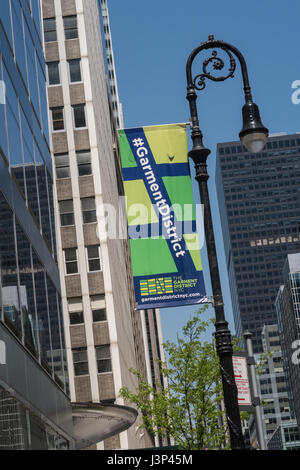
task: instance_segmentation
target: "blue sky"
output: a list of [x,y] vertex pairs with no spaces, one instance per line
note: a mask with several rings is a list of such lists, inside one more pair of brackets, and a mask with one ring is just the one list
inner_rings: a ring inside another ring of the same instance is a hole
[[[259,105],[263,122],[271,133],[285,132],[290,133],[300,132],[300,105],[293,104],[291,99],[293,82],[300,79],[300,0],[284,2],[277,0],[218,0],[212,1],[192,0],[151,0],[108,0],[120,99],[123,106],[125,127],[130,127],[172,123],[189,121],[189,110],[186,98],[186,84],[185,69],[187,59],[191,51],[212,34],[217,38],[230,43],[240,50],[246,59],[254,101]],[[204,91],[199,92],[198,103],[199,118],[205,145],[212,150],[208,167],[210,175],[209,185],[226,316],[234,333],[234,328],[224,255],[214,178],[216,143],[237,140],[242,125],[241,110],[243,103],[241,72],[238,67],[234,78],[221,83],[208,82]],[[176,339],[176,333],[198,307],[194,306],[160,310],[164,339]],[[211,295],[206,254],[202,251],[207,292]],[[198,199],[197,188],[194,184],[196,203]],[[195,69],[195,74],[201,72],[200,67]],[[203,52],[203,59],[209,57]]]

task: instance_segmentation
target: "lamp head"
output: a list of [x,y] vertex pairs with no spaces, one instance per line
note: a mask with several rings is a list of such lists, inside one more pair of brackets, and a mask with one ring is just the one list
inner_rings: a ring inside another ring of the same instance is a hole
[[268,137],[268,130],[263,124],[260,117],[259,109],[257,105],[251,101],[249,101],[244,105],[242,110],[243,120],[243,127],[239,135],[242,144],[246,147],[249,152],[256,153],[260,152],[264,147]]

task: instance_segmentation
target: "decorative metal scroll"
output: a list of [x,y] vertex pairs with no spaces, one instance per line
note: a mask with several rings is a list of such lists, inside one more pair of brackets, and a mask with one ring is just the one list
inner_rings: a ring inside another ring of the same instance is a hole
[[218,82],[220,81],[224,81],[229,78],[233,78],[236,67],[236,63],[234,58],[230,51],[224,47],[220,46],[221,49],[225,51],[228,56],[230,62],[230,66],[227,75],[221,76],[214,76],[208,71],[208,67],[211,63],[214,70],[222,70],[225,66],[224,60],[218,57],[218,53],[215,49],[209,58],[204,61],[202,67],[202,73],[195,76],[193,82],[194,88],[200,91],[204,89],[206,85],[205,80],[206,78],[210,80]]

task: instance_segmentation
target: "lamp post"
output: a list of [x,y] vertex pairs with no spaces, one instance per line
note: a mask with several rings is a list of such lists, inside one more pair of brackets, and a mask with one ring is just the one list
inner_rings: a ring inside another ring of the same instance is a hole
[[[244,443],[241,426],[237,394],[232,361],[232,348],[231,335],[225,318],[223,301],[212,220],[207,182],[209,178],[207,170],[207,160],[210,150],[204,147],[202,139],[203,137],[199,124],[196,102],[197,98],[196,90],[202,91],[205,87],[205,79],[220,82],[234,76],[236,66],[235,55],[238,59],[241,67],[244,87],[245,103],[242,109],[243,127],[239,135],[242,142],[249,151],[255,153],[261,151],[265,144],[268,136],[268,129],[264,127],[261,121],[258,106],[253,102],[251,94],[246,63],[241,53],[234,46],[219,40],[215,40],[213,36],[209,36],[208,41],[200,44],[197,48],[193,50],[188,59],[186,68],[187,80],[187,98],[190,106],[193,149],[189,153],[189,157],[194,161],[197,181],[198,180],[201,202],[204,206],[204,224],[214,306],[216,319],[215,329],[216,350],[219,358],[226,414],[232,449],[244,449]],[[192,67],[195,58],[202,50],[213,49],[211,56],[202,63],[202,72],[193,78]],[[217,48],[223,50],[229,58],[230,66],[226,76],[213,76],[208,70],[208,66],[212,65],[215,70],[222,70],[225,64],[223,60],[217,56]]]

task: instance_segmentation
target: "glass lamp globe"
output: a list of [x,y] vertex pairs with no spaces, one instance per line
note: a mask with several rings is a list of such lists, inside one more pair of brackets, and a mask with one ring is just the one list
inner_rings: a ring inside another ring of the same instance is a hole
[[261,151],[264,147],[266,143],[268,136],[265,132],[250,132],[249,134],[245,134],[241,139],[242,144],[244,145],[249,152],[253,153],[257,153]]
[[259,109],[257,105],[251,101],[248,101],[243,107],[242,111],[243,119],[243,126],[242,130],[239,135],[241,141],[248,151],[252,153],[257,153],[261,151],[264,147],[268,137],[268,130],[263,124],[260,117]]

